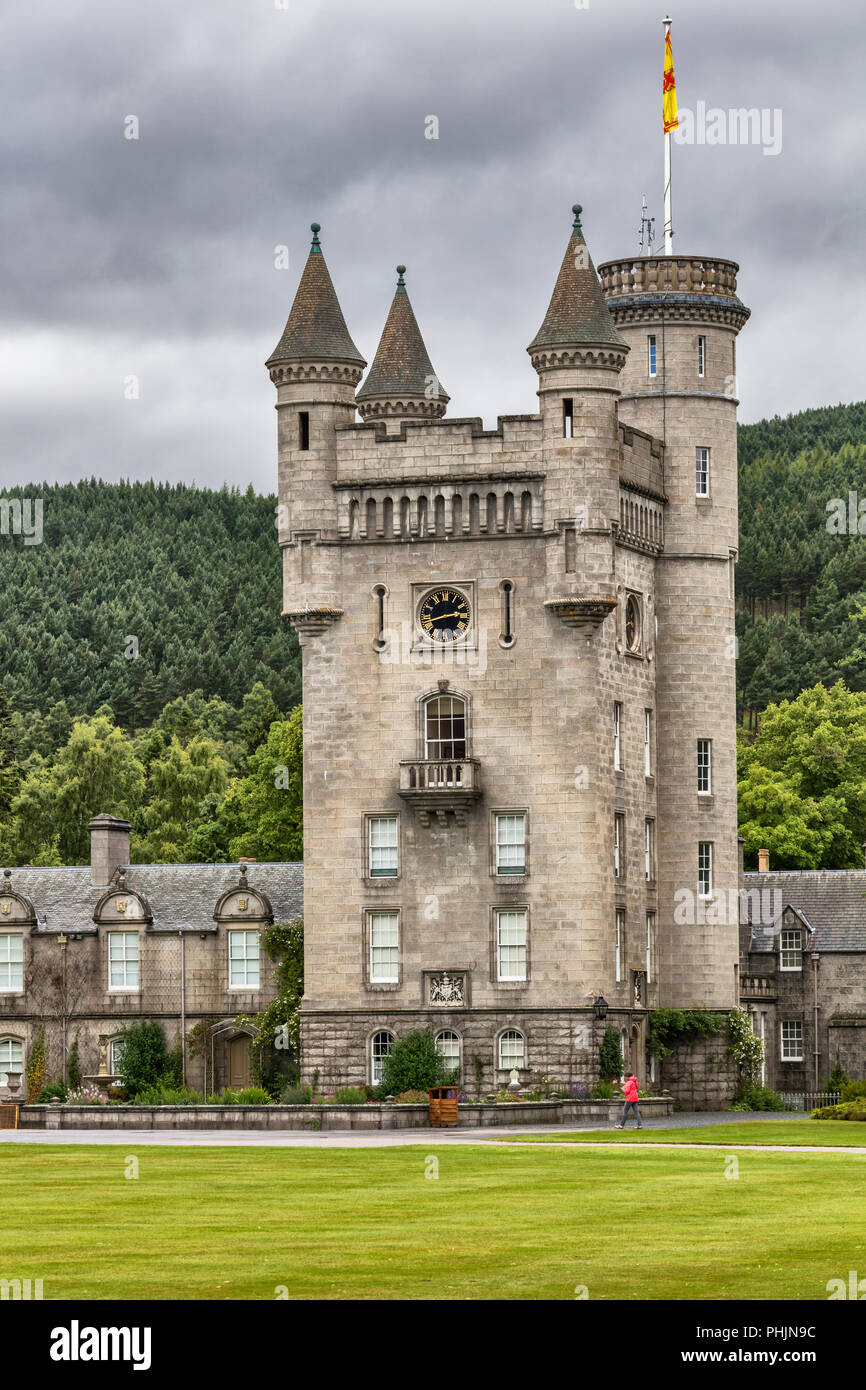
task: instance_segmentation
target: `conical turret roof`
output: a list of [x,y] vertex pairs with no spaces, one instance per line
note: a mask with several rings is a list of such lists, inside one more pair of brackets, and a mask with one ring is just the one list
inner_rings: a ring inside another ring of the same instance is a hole
[[356,397],[360,401],[374,397],[401,399],[408,397],[436,398],[444,404],[449,398],[433,368],[405,286],[404,277],[406,266],[397,266],[398,284],[371,368]]
[[319,242],[320,224],[313,223],[313,242],[283,334],[266,364],[289,360],[336,360],[357,364],[363,368],[366,363],[350,336]]
[[600,283],[583,236],[580,219],[581,207],[576,204],[573,209],[575,217],[572,233],[543,323],[528,349],[530,353],[546,348],[588,345],[626,347],[625,340],[618,334],[606,304]]

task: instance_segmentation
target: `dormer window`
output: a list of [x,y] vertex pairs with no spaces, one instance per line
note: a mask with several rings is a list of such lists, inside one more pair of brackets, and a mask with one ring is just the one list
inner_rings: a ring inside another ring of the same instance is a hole
[[780,970],[785,971],[802,971],[803,932],[798,929],[785,929],[780,932]]

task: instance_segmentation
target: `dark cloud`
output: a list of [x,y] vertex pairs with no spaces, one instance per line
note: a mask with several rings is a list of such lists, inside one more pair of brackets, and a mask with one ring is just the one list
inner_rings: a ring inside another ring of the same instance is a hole
[[[661,18],[642,0],[550,0],[294,1],[283,11],[271,0],[148,0],[57,4],[8,0],[0,74],[6,98],[0,134],[3,334],[0,367],[4,475],[10,482],[97,475],[236,481],[270,490],[275,480],[273,394],[262,364],[281,332],[307,248],[310,220],[321,221],[326,254],[354,339],[371,361],[393,289],[395,264],[406,261],[410,291],[434,364],[453,395],[449,413],[484,415],[535,409],[536,380],[524,351],[544,313],[578,197],[595,261],[634,251],[642,193],[661,224]],[[675,14],[674,53],[681,106],[781,108],[783,149],[773,158],[754,146],[684,146],[674,149],[675,222],[680,250],[730,256],[741,262],[740,290],[753,311],[738,357],[744,419],[863,395],[860,335],[866,301],[860,265],[864,213],[862,11],[859,0],[829,0],[819,14],[804,0],[679,1]],[[274,247],[290,246],[290,270],[274,269]],[[140,399],[123,398],[128,375],[140,377]],[[140,140],[124,140],[124,118],[140,121]],[[439,140],[423,138],[428,114],[439,119]]]

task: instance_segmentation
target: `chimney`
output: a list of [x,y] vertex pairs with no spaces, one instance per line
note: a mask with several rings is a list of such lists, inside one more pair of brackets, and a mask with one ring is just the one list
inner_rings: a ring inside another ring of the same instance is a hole
[[761,873],[769,873],[769,851],[766,849],[759,849],[758,854],[758,871]]
[[117,868],[129,865],[131,824],[126,820],[106,814],[100,814],[91,819],[88,826],[91,838],[91,885],[108,887]]

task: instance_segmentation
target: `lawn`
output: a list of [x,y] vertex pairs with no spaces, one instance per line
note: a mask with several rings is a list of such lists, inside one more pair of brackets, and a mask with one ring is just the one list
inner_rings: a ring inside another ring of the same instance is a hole
[[828,1280],[866,1266],[866,1207],[861,1199],[864,1170],[855,1155],[740,1154],[736,1179],[725,1153],[693,1150],[619,1153],[599,1150],[448,1146],[431,1136],[418,1148],[202,1148],[117,1147],[8,1145],[0,1146],[0,1198],[3,1208],[2,1277],[43,1278],[46,1299],[273,1299],[282,1285],[291,1299],[571,1300],[582,1285],[593,1299],[823,1299]]
[[844,1121],[814,1121],[806,1117],[795,1119],[738,1122],[683,1129],[644,1128],[641,1132],[632,1126],[623,1131],[609,1130],[571,1132],[560,1130],[544,1133],[513,1134],[508,1136],[490,1136],[494,1142],[543,1143],[664,1143],[720,1145],[813,1145],[839,1147],[866,1147],[866,1124]]

